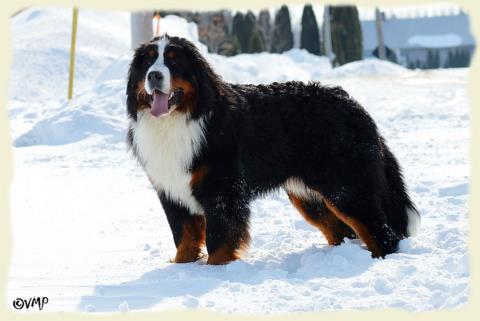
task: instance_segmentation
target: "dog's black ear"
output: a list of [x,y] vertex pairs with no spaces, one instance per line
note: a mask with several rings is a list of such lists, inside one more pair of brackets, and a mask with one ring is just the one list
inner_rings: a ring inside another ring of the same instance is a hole
[[130,118],[131,117],[135,122],[137,119],[137,101],[135,97],[135,95],[131,95],[127,93],[127,112]]
[[188,43],[189,50],[191,57],[189,58],[193,61],[192,68],[193,79],[197,87],[197,107],[195,110],[198,115],[206,112],[211,108],[215,106],[219,97],[221,82],[208,63],[195,46],[194,44]]
[[197,104],[200,109],[204,109],[212,105],[215,99],[217,91],[216,89],[215,82],[211,77],[212,76],[205,67],[206,66],[201,67],[196,64],[194,74],[197,84],[198,88],[197,93]]
[[126,100],[127,110],[128,116],[132,118],[132,119],[136,121],[137,119],[137,109],[136,107],[138,102],[137,101],[135,90],[136,77],[135,73],[136,74],[133,70],[133,64],[132,62],[128,75],[128,80],[126,88],[127,102]]
[[127,84],[125,94],[128,95],[129,95],[130,91],[134,86],[133,82],[134,82],[131,76],[131,71],[129,71],[128,74]]
[[145,43],[136,49],[129,67],[128,75],[128,79],[126,88],[127,102],[127,113],[133,120],[137,121],[137,104],[138,104],[136,91],[135,91],[138,81],[140,81],[141,76],[138,74],[141,69],[141,65],[145,55],[144,53]]

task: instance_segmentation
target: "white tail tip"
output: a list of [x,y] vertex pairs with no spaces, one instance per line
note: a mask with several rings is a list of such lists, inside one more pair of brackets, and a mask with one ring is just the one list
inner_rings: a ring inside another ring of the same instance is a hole
[[418,232],[420,228],[420,224],[421,220],[420,216],[416,211],[409,209],[407,209],[408,222],[407,229],[407,235],[408,237],[413,236],[415,236]]

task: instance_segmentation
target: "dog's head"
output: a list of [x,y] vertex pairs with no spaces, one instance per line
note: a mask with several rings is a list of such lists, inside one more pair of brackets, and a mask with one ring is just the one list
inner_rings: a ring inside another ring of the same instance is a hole
[[195,46],[188,40],[176,37],[163,36],[155,38],[136,49],[129,71],[127,89],[127,108],[129,116],[136,121],[138,111],[149,109],[151,114],[156,117],[167,117],[174,112],[189,113],[193,117],[197,117],[204,112],[201,106],[208,106],[208,103],[218,95],[217,84],[219,80]]

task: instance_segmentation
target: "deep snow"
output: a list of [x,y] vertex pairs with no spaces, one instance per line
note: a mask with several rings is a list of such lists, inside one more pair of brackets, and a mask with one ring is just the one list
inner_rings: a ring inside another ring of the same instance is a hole
[[[333,69],[324,57],[317,57],[300,50],[292,50],[281,55],[264,53],[227,58],[215,55],[206,56],[226,81],[256,83],[289,80],[319,80],[326,84],[340,84],[370,112],[403,167],[408,188],[422,215],[419,236],[400,242],[400,252],[375,261],[358,241],[348,241],[339,247],[330,247],[320,232],[308,224],[292,207],[282,191],[252,204],[252,244],[244,259],[225,266],[206,266],[204,261],[188,264],[172,264],[168,262],[175,252],[172,237],[161,207],[144,173],[127,152],[124,140],[126,124],[125,109],[125,76],[130,55],[128,14],[80,11],[75,97],[70,103],[65,100],[67,82],[70,11],[61,9],[29,9],[12,19],[14,56],[8,105],[15,163],[14,179],[11,188],[11,211],[13,238],[13,252],[7,294],[8,306],[16,297],[49,296],[49,302],[43,310],[75,310],[103,312],[148,309],[195,308],[231,313],[275,313],[279,312],[397,307],[415,311],[457,307],[466,303],[469,292],[469,275],[466,239],[467,227],[469,112],[466,91],[468,69],[410,71],[389,63],[372,60],[357,62]],[[171,29],[186,32],[185,23]]]

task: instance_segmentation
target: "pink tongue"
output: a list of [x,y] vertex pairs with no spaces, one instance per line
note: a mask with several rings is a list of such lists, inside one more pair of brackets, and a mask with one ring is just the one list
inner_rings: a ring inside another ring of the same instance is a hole
[[155,91],[154,96],[153,103],[151,109],[151,114],[156,117],[168,113],[168,95],[157,91]]

